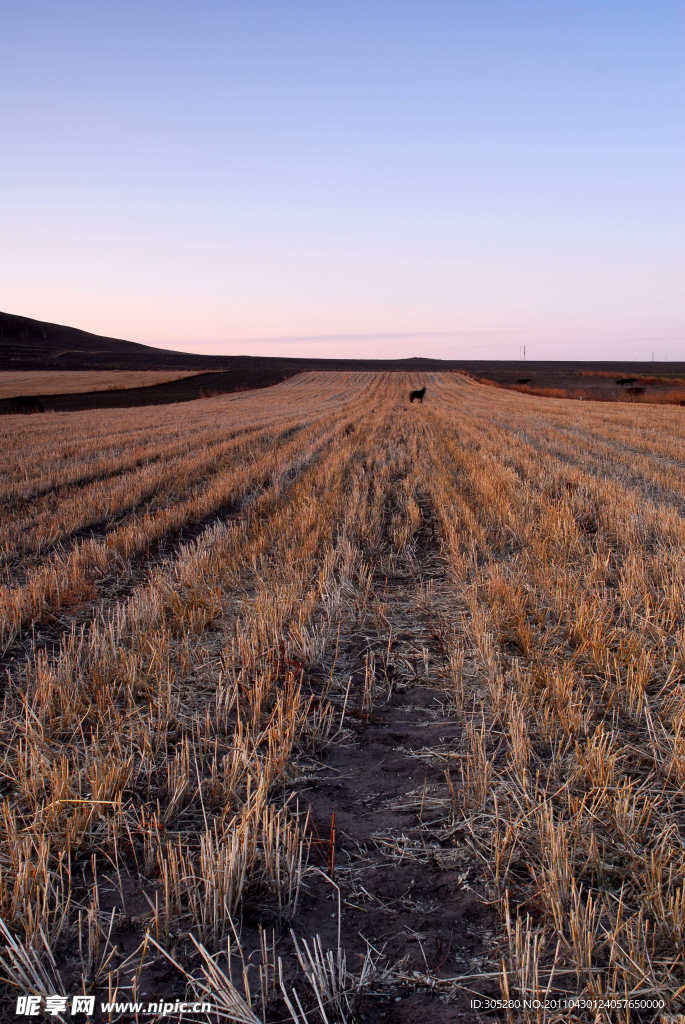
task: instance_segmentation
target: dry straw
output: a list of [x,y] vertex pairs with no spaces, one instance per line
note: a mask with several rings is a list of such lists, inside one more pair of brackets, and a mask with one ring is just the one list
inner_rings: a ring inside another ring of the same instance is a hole
[[[593,998],[663,998],[672,1016],[684,1008],[685,856],[682,786],[685,779],[685,425],[678,407],[560,402],[498,390],[452,375],[430,376],[424,407],[406,406],[407,375],[302,375],[271,390],[192,404],[181,421],[172,408],[21,420],[0,483],[5,512],[0,636],[13,656],[2,714],[0,904],[5,978],[37,994],[57,985],[77,932],[83,986],[137,986],[149,952],[193,934],[197,966],[178,965],[235,1020],[259,1020],[244,982],[235,987],[217,961],[248,894],[267,902],[280,919],[294,926],[311,865],[308,818],[291,797],[303,760],[344,736],[344,716],[369,717],[394,686],[391,651],[366,658],[358,693],[336,675],[337,656],[362,621],[388,636],[387,603],[373,583],[376,560],[421,574],[420,525],[431,520],[433,553],[442,566],[439,596],[427,583],[416,588],[416,616],[442,600],[445,706],[464,724],[460,739],[439,754],[449,764],[440,822],[431,826],[471,859],[472,883],[500,911],[501,929],[491,952],[504,995],[584,994]],[[350,979],[343,951],[298,938],[293,947],[305,986],[277,985],[296,1021],[316,1007],[324,1020],[350,1020],[367,977]],[[126,895],[146,888],[150,943],[128,967],[114,937],[127,918]],[[273,998],[278,959],[264,960],[256,1007]],[[418,650],[406,673],[417,682],[426,677],[429,653]],[[618,1006],[595,1020],[646,1020]],[[102,910],[104,876],[118,893],[114,909]],[[525,1020],[561,1019],[531,1010]]]

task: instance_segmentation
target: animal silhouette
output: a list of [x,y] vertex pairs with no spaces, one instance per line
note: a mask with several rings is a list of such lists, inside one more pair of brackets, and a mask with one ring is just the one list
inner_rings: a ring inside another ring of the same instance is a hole
[[18,413],[24,411],[30,413],[36,410],[42,413],[44,412],[44,407],[37,397],[33,396],[18,396],[11,399],[11,411]]
[[424,394],[425,396],[426,387],[424,386],[423,388],[411,391],[409,396],[410,400],[410,403],[413,403],[415,399],[418,399],[422,405]]

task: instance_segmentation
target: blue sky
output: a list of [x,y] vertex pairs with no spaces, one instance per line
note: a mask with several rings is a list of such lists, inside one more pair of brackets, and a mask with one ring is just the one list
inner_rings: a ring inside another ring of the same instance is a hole
[[516,358],[525,342],[529,358],[685,358],[683,57],[685,5],[673,2],[530,2],[523,0],[438,3],[276,2],[0,0],[0,127],[3,141],[0,168],[0,309],[139,341],[207,352]]

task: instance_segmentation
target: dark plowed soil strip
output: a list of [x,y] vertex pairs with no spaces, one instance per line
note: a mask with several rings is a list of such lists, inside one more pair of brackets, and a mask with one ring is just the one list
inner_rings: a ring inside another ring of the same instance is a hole
[[[297,371],[263,369],[258,371],[236,370],[212,372],[152,386],[117,390],[40,396],[40,401],[46,411],[78,411],[94,409],[129,408],[151,405],[161,405],[195,400],[240,391],[248,391],[271,386],[282,382],[295,375]],[[0,400],[0,414],[11,413],[11,399]]]
[[[401,963],[401,974],[406,980],[369,1004],[362,1020],[395,1022],[479,1020],[469,1009],[469,997],[464,991],[456,993],[448,982],[431,990],[411,977],[445,979],[486,972],[496,915],[467,886],[468,868],[458,849],[443,848],[429,835],[434,818],[444,818],[447,795],[443,771],[410,754],[426,746],[458,739],[459,726],[444,713],[445,693],[427,680],[405,680],[369,719],[356,722],[352,742],[333,751],[320,780],[300,792],[301,799],[309,801],[325,855],[329,855],[331,823],[335,814],[335,878],[343,894],[341,942],[352,964],[367,951],[366,939],[394,965]],[[296,924],[303,935],[321,934],[325,946],[336,948],[337,910],[329,887],[317,885]],[[401,641],[392,645],[392,655],[408,654],[411,646]],[[481,981],[477,990],[496,992]]]

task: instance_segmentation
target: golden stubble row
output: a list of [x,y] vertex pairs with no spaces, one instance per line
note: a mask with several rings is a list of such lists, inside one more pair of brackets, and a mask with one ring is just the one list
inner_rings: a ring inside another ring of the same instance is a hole
[[[445,380],[431,414],[435,454],[430,494],[441,519],[461,628],[453,653],[456,701],[466,720],[459,768],[450,779],[456,821],[461,822],[507,925],[503,967],[503,990],[540,998],[547,991],[583,992],[592,997],[675,996],[685,981],[681,952],[685,871],[683,724],[685,709],[685,568],[677,473],[685,432],[680,409],[617,410],[607,406],[493,396],[480,388]],[[629,1008],[600,1012],[601,1019],[632,1020]],[[669,438],[669,487],[663,486],[664,438]]]

